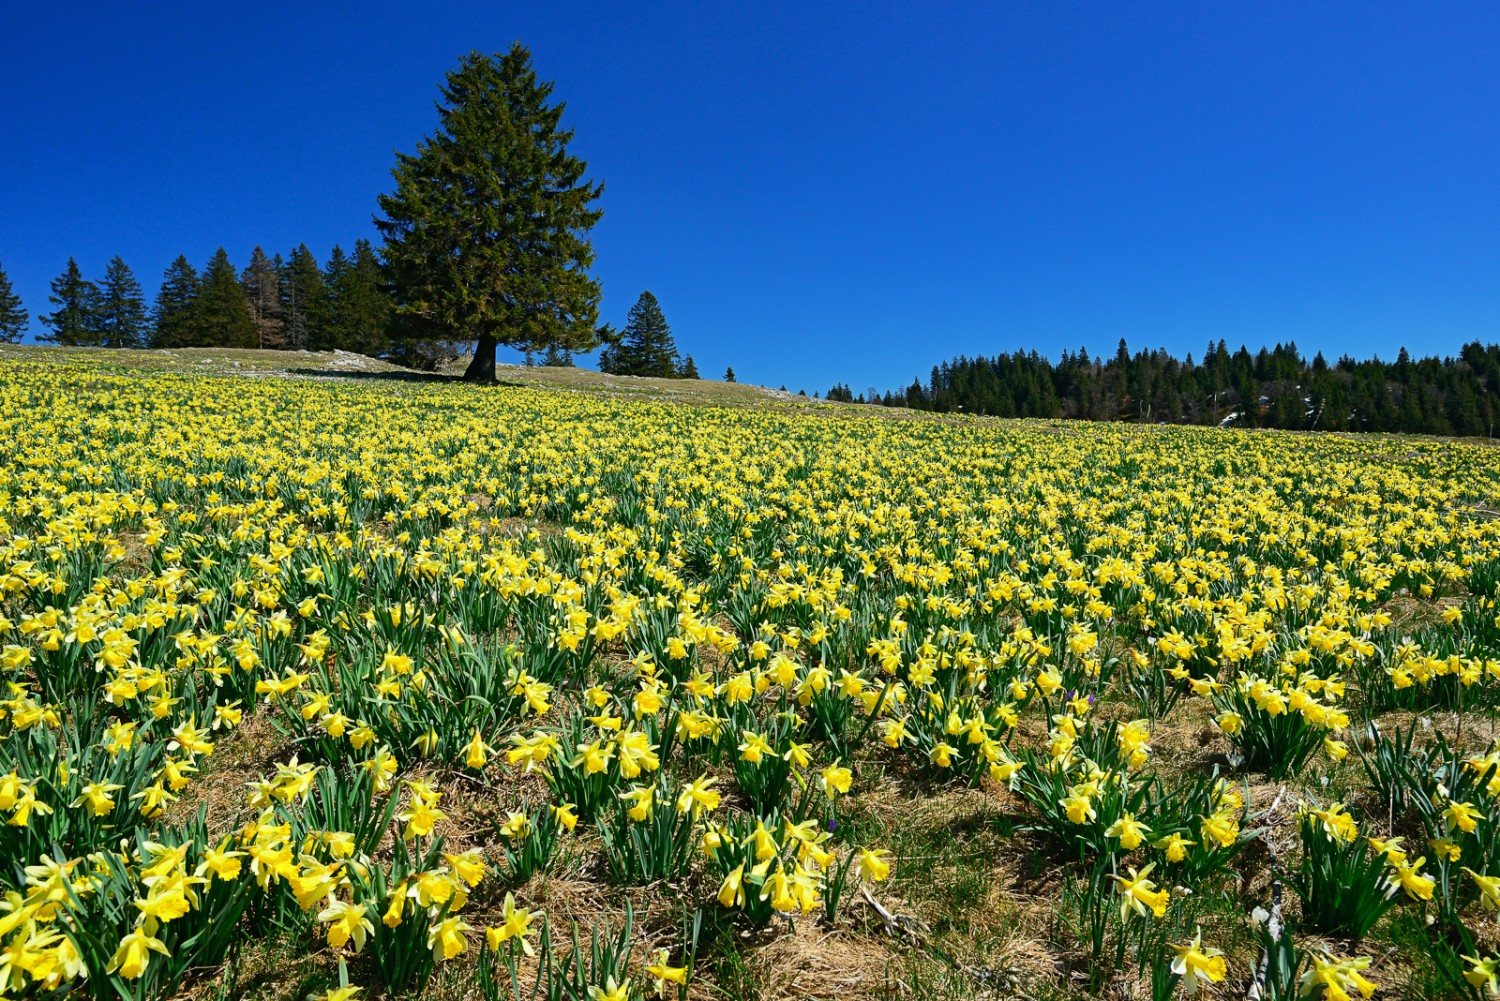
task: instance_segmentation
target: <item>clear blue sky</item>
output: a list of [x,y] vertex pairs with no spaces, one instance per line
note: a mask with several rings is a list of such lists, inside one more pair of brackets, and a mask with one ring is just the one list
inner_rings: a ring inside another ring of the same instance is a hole
[[222,243],[241,267],[256,243],[284,253],[303,240],[318,254],[374,232],[370,219],[393,157],[434,127],[436,84],[461,52],[525,41],[567,105],[578,151],[607,186],[596,243],[606,318],[618,325],[642,288],[657,294],[682,348],[711,376],[732,364],[742,380],[823,391],[835,380],[890,389],[948,356],[1033,348],[1055,357],[1066,346],[1112,352],[1117,340],[1198,355],[1209,338],[1257,346],[1292,339],[1308,354],[1453,353],[1466,340],[1500,338],[1500,4],[1486,2],[878,3],[264,3],[9,3],[0,15],[0,259],[35,318],[70,253],[92,278],[121,253],[152,295],[164,266],[180,252],[200,265]]

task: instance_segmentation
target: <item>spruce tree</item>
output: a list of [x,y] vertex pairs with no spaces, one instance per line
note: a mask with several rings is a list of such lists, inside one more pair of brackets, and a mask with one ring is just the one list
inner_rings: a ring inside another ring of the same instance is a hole
[[352,339],[346,328],[344,306],[352,263],[340,245],[334,244],[329,259],[322,272],[323,303],[320,322],[309,327],[308,349],[313,351],[350,350],[350,344],[345,342]]
[[1479,436],[1484,434],[1484,422],[1480,413],[1479,400],[1473,387],[1467,382],[1457,382],[1450,391],[1447,400],[1448,417],[1453,434],[1464,436]]
[[267,256],[262,247],[255,246],[250,261],[240,279],[256,330],[258,346],[265,349],[285,348],[286,341],[282,313],[280,268],[274,260]]
[[255,348],[259,342],[254,320],[236,271],[226,251],[221,247],[214,254],[204,271],[195,317],[200,346],[239,348]]
[[571,352],[552,343],[545,349],[540,364],[546,367],[554,367],[571,368],[575,367]]
[[142,288],[128,266],[118,254],[109,263],[99,293],[97,311],[103,346],[118,348],[137,348],[145,345],[148,331],[148,319]]
[[328,322],[333,329],[328,339],[342,349],[374,356],[388,352],[392,309],[377,256],[368,240],[356,240],[353,255],[341,269],[338,281],[329,280],[328,300],[331,312]]
[[615,374],[670,378],[678,376],[679,362],[671,332],[657,299],[648,291],[643,291],[629,312],[613,362]]
[[53,312],[39,318],[50,330],[41,340],[62,345],[77,346],[99,346],[103,341],[98,315],[99,288],[92,282],[84,279],[75,259],[70,257],[65,272],[52,281],[49,300],[56,308]]
[[722,381],[729,383],[736,383],[736,377],[732,366],[727,368]]
[[197,343],[196,309],[201,283],[196,270],[185,256],[179,255],[165,271],[160,288],[155,298],[152,314],[153,325],[150,340],[151,347],[159,348],[175,348]]
[[0,343],[18,343],[28,328],[29,316],[2,267],[0,267]]
[[323,327],[326,315],[326,291],[322,272],[315,258],[304,243],[292,251],[282,271],[282,309],[287,347],[296,350],[308,349],[311,344],[322,342],[324,338]]
[[598,362],[599,372],[607,374],[619,374],[619,366],[621,362],[619,344],[617,340],[605,343],[600,353]]
[[548,102],[555,85],[538,80],[528,49],[518,43],[502,56],[471,52],[445,77],[437,131],[418,145],[415,154],[398,154],[393,173],[396,189],[378,200],[383,217],[374,220],[385,240],[384,256],[403,330],[434,339],[474,340],[477,348],[464,378],[492,382],[497,344],[536,350],[555,344],[570,351],[590,350],[598,344],[599,282],[588,273],[595,255],[586,235],[603,214],[592,205],[602,195],[602,184],[582,180],[588,165],[567,151],[574,131],[560,127],[564,104]]
[[701,378],[695,362],[691,354],[688,354],[684,359],[679,372],[679,377],[685,379],[691,379],[696,380]]

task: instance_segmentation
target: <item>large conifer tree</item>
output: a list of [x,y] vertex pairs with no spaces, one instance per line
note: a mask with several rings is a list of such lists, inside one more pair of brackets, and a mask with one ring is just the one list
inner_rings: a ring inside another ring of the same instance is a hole
[[340,349],[349,350],[349,346],[345,343],[346,335],[343,308],[352,264],[340,245],[334,244],[321,276],[324,297],[321,318],[322,322],[309,331],[308,350],[323,351]]
[[465,378],[492,381],[498,343],[537,351],[553,344],[564,350],[589,350],[598,344],[599,282],[587,273],[595,257],[586,235],[603,213],[592,206],[602,192],[602,184],[582,180],[587,164],[566,150],[574,132],[560,127],[564,103],[548,104],[554,84],[537,80],[529,51],[518,42],[505,55],[468,54],[442,85],[438,129],[411,154],[397,154],[394,192],[378,199],[384,217],[374,221],[385,239],[384,257],[404,331],[435,339],[474,340],[477,348]]
[[0,343],[18,343],[26,331],[29,323],[29,315],[20,298],[14,291],[11,282],[1,266],[0,269]]
[[333,347],[375,356],[387,350],[391,307],[375,252],[368,241],[362,239],[356,241],[352,257],[346,256],[336,247],[325,276],[328,287],[329,314],[327,339]]
[[323,338],[322,328],[326,315],[326,290],[322,271],[312,253],[303,243],[291,252],[282,272],[282,313],[285,326],[286,346],[297,351],[321,342]]
[[618,344],[612,346],[601,359],[601,368],[613,374],[670,378],[679,376],[679,360],[671,332],[658,301],[650,291],[643,291],[630,311]]
[[99,292],[95,283],[84,279],[75,259],[70,257],[65,272],[52,281],[49,301],[56,307],[53,312],[40,318],[50,331],[40,339],[56,344],[75,346],[97,346],[103,342],[97,311]]
[[259,342],[255,324],[236,271],[225,249],[221,247],[215,253],[205,269],[196,309],[197,332],[202,345],[238,348],[255,348]]
[[125,348],[137,348],[145,345],[148,331],[147,311],[141,286],[126,263],[117,255],[110,261],[99,291],[97,310],[102,342],[106,347]]
[[240,279],[256,330],[259,347],[274,349],[286,346],[282,314],[280,268],[265,252],[261,246],[255,246],[249,263]]
[[173,348],[198,343],[196,323],[196,306],[200,290],[200,279],[196,270],[184,255],[179,255],[168,267],[164,273],[161,285],[155,298],[152,313],[153,326],[150,339],[151,346],[158,348]]

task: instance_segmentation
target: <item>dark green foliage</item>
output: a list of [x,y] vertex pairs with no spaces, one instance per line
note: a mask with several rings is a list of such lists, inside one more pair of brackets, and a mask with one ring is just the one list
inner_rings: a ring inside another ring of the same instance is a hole
[[[546,872],[557,845],[560,823],[554,816],[549,805],[543,804],[534,809],[523,802],[520,812],[527,818],[523,826],[507,830],[507,825],[491,819],[491,831],[499,845],[499,856],[491,855],[497,864],[497,874],[508,887],[520,887],[538,873]],[[513,820],[514,814],[507,821]]]
[[28,327],[29,315],[18,295],[14,292],[12,284],[2,268],[0,268],[0,343],[18,343]]
[[680,376],[679,361],[670,329],[658,301],[651,292],[645,290],[631,309],[618,343],[610,345],[600,356],[600,369],[611,374],[671,378]]
[[1384,857],[1372,850],[1366,840],[1353,835],[1346,841],[1330,834],[1314,816],[1302,817],[1300,828],[1303,850],[1300,868],[1292,874],[1291,882],[1302,900],[1302,924],[1317,933],[1361,939],[1398,900],[1386,891],[1385,878],[1387,867]]
[[325,322],[327,293],[322,271],[315,258],[304,243],[292,251],[282,271],[281,292],[281,304],[284,327],[285,346],[294,350],[301,350],[324,341],[323,327]]
[[198,274],[186,257],[179,255],[166,270],[153,307],[153,326],[150,342],[152,347],[161,348],[183,347],[196,342],[195,315],[201,284]]
[[258,337],[253,317],[237,275],[226,251],[221,247],[215,252],[203,274],[200,293],[194,312],[194,343],[199,346],[249,348],[258,347]]
[[641,821],[632,821],[629,808],[624,802],[616,803],[612,818],[601,818],[598,827],[602,840],[607,871],[611,882],[622,885],[645,885],[661,880],[680,879],[693,859],[694,825],[690,816],[677,811],[672,793],[663,783],[658,785]]
[[615,340],[605,344],[600,352],[598,363],[599,371],[606,374],[614,374],[619,366],[618,355],[620,348],[619,341]]
[[334,244],[327,263],[320,274],[324,299],[319,322],[309,328],[306,345],[309,350],[318,351],[341,349],[339,325],[339,310],[340,300],[347,284],[352,263],[339,244]]
[[368,354],[378,354],[386,350],[389,344],[393,306],[377,254],[368,240],[360,239],[355,242],[352,269],[342,308],[345,326],[350,335],[351,349]]
[[141,285],[121,257],[116,256],[109,263],[97,300],[97,316],[102,342],[106,347],[137,348],[145,345],[148,331],[147,313]]
[[94,283],[84,279],[76,261],[70,257],[65,272],[51,282],[51,294],[48,301],[56,307],[53,313],[39,317],[50,331],[39,339],[52,343],[74,346],[98,346],[103,340],[98,319],[98,289]]
[[1419,776],[1425,771],[1430,773],[1434,766],[1431,746],[1413,745],[1418,727],[1413,723],[1404,730],[1397,724],[1386,731],[1371,723],[1367,731],[1368,741],[1361,744],[1358,759],[1380,804],[1393,817],[1402,816],[1415,807],[1414,797],[1420,794],[1422,784]]
[[564,367],[569,368],[576,367],[571,352],[554,344],[548,346],[541,359],[541,365],[548,367]]
[[1308,430],[1396,432],[1490,437],[1500,408],[1500,345],[1467,344],[1456,358],[1412,358],[1404,349],[1394,363],[1345,357],[1332,366],[1319,354],[1308,363],[1290,342],[1253,355],[1243,346],[1232,354],[1223,340],[1210,344],[1200,363],[1190,355],[1181,362],[1162,350],[1130,354],[1122,341],[1114,357],[1093,359],[1086,350],[1064,352],[1057,364],[1034,351],[983,358],[959,358],[934,367],[926,384],[917,379],[904,391],[869,397],[872,403],[948,412],[957,411],[1006,417],[1053,417]]
[[723,378],[723,382],[732,383],[736,382],[736,379],[734,371],[732,367],[728,367]]
[[691,354],[688,354],[683,360],[678,374],[680,378],[687,379],[701,379],[699,371]]
[[358,240],[352,258],[346,255],[338,245],[334,247],[323,276],[326,295],[324,322],[310,332],[317,336],[310,344],[315,349],[336,349],[375,355],[383,353],[388,347],[391,304],[383,286],[378,260],[368,240]]
[[599,282],[587,273],[595,255],[586,235],[603,213],[594,207],[603,185],[582,180],[587,164],[567,151],[574,132],[560,127],[563,103],[548,104],[554,85],[537,79],[529,51],[518,43],[503,55],[467,54],[442,85],[439,128],[410,154],[399,154],[393,172],[395,191],[378,199],[383,216],[374,221],[386,241],[383,253],[404,335],[477,342],[467,378],[492,381],[497,344],[539,351],[552,343],[571,351],[591,350],[598,342]]
[[256,330],[258,346],[262,348],[277,348],[285,346],[285,337],[281,297],[281,281],[279,256],[274,260],[268,257],[260,246],[255,246],[250,262],[240,279]]

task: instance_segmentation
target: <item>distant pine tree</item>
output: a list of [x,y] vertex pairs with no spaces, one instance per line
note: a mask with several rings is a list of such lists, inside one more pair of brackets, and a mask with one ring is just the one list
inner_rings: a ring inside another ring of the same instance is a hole
[[680,378],[697,380],[701,378],[699,371],[691,354],[684,358],[678,374]]
[[128,266],[118,254],[110,261],[98,295],[97,312],[103,345],[108,347],[121,348],[137,348],[145,345],[148,332],[148,317],[142,288]]
[[253,348],[258,346],[259,340],[251,310],[227,252],[221,247],[215,252],[204,272],[196,311],[196,330],[200,346],[239,348]]
[[48,301],[56,307],[52,313],[39,318],[49,329],[49,333],[39,339],[52,343],[73,346],[99,346],[103,341],[97,310],[99,293],[96,284],[84,279],[75,259],[70,257],[65,272],[51,282],[51,294]]
[[614,374],[672,378],[678,375],[678,358],[671,332],[656,297],[648,291],[643,291],[630,311],[612,360]]
[[165,271],[152,311],[151,346],[158,348],[175,348],[197,343],[196,308],[201,286],[198,274],[186,257],[179,255]]
[[392,306],[384,287],[378,261],[368,241],[358,240],[352,258],[336,245],[322,274],[325,297],[323,310],[309,327],[311,350],[343,350],[373,355],[383,354],[389,349]]
[[1475,435],[1482,434],[1485,427],[1478,398],[1472,386],[1464,382],[1459,382],[1451,390],[1446,403],[1449,421],[1454,434]]
[[326,309],[326,291],[322,272],[315,258],[304,243],[292,251],[282,270],[281,294],[282,298],[282,311],[287,347],[296,350],[306,349],[312,344],[321,342],[324,336],[321,328],[325,321]]
[[549,344],[544,352],[540,364],[546,367],[555,367],[570,368],[575,367],[571,352],[555,344]]
[[734,371],[732,367],[728,367],[722,381],[729,383],[735,383],[736,379]]
[[855,397],[851,388],[846,384],[836,384],[826,393],[826,400],[834,402],[845,402],[850,403],[855,402]]
[[281,277],[278,262],[267,256],[262,247],[256,246],[252,252],[250,262],[241,275],[240,280],[257,333],[258,347],[265,349],[284,348],[286,343],[281,300]]
[[347,349],[369,355],[382,355],[389,351],[393,305],[387,291],[378,258],[369,241],[361,239],[355,242],[353,256],[343,286],[338,292],[339,312],[337,340]]
[[349,345],[345,341],[351,338],[347,332],[343,310],[349,277],[352,266],[349,258],[340,245],[334,244],[327,263],[322,272],[323,303],[320,321],[309,326],[307,348],[314,351],[349,350]]
[[29,322],[29,315],[18,295],[14,292],[13,287],[3,268],[0,268],[0,343],[18,343],[28,328]]

